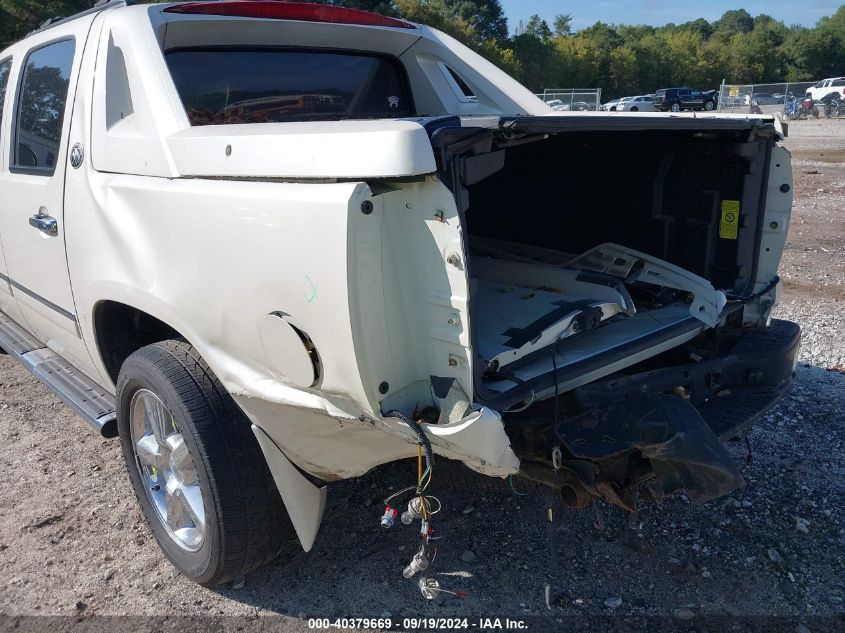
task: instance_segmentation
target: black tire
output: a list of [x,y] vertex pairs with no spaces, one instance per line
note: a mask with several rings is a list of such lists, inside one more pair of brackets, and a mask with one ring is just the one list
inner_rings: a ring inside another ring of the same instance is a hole
[[636,106],[632,106],[630,110],[632,112],[638,112],[639,110],[640,109]]
[[680,112],[682,109],[681,105],[679,102],[675,102],[671,104],[670,109],[673,112]]
[[711,111],[715,110],[716,106],[715,102],[712,100],[708,100],[704,102],[704,110],[707,111]]
[[[292,538],[293,530],[279,494],[249,421],[196,350],[184,340],[166,340],[143,348],[130,355],[121,368],[117,384],[118,413],[117,424],[125,461],[136,496],[154,537],[165,554],[181,574],[202,585],[213,586],[233,580],[272,560]],[[205,536],[197,552],[182,548],[165,526],[150,498],[141,474],[130,427],[130,406],[133,396],[142,389],[152,392],[169,410],[194,464],[205,511]]]

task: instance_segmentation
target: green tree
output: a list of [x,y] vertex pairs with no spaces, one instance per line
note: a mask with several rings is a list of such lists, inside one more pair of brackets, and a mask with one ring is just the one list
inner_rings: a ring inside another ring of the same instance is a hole
[[754,19],[745,9],[727,10],[715,24],[715,30],[728,36],[732,36],[738,33],[749,33],[754,27]]
[[552,32],[547,22],[536,14],[531,16],[527,24],[525,25],[523,34],[540,40],[544,42],[550,40],[552,36]]
[[553,21],[553,26],[554,34],[560,37],[567,36],[572,34],[572,14],[558,14]]
[[90,8],[93,3],[89,0],[0,0],[0,35],[7,44],[22,38],[29,32],[37,28],[49,19],[57,17],[65,17]]
[[448,0],[452,12],[471,25],[475,31],[477,37],[481,40],[490,40],[505,41],[508,37],[508,22],[499,0]]

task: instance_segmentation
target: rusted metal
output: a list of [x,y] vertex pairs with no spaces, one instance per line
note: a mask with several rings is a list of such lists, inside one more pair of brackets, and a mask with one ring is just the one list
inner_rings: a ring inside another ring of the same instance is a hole
[[[583,507],[596,497],[635,513],[639,499],[658,501],[683,489],[693,502],[702,503],[730,492],[744,484],[738,467],[696,409],[688,401],[671,395],[649,394],[641,397],[595,406],[580,414],[566,418],[553,429],[549,423],[526,425],[515,434],[514,445],[523,460],[522,473],[525,477],[560,489],[564,502],[573,507]],[[551,449],[559,444],[564,456],[559,474],[555,476],[551,468]]]

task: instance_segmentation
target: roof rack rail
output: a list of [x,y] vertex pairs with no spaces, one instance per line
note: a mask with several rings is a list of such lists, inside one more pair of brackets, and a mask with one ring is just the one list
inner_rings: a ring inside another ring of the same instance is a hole
[[62,24],[81,17],[102,11],[109,8],[144,3],[134,0],[97,0],[91,8],[80,12],[70,16],[59,16],[48,19],[41,26],[27,34],[27,37],[51,28],[57,25]]

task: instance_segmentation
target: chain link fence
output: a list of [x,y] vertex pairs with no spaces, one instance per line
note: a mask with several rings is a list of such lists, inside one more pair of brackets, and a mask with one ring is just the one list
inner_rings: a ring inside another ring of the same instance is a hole
[[600,110],[602,89],[598,88],[592,89],[547,89],[542,93],[535,95],[546,103],[554,110],[567,111],[595,111]]
[[723,83],[720,87],[720,92],[718,102],[718,111],[725,113],[748,113],[767,114],[784,113],[790,106],[790,102],[800,103],[804,98],[809,88],[815,86],[817,82],[785,82],[781,83],[736,85]]

